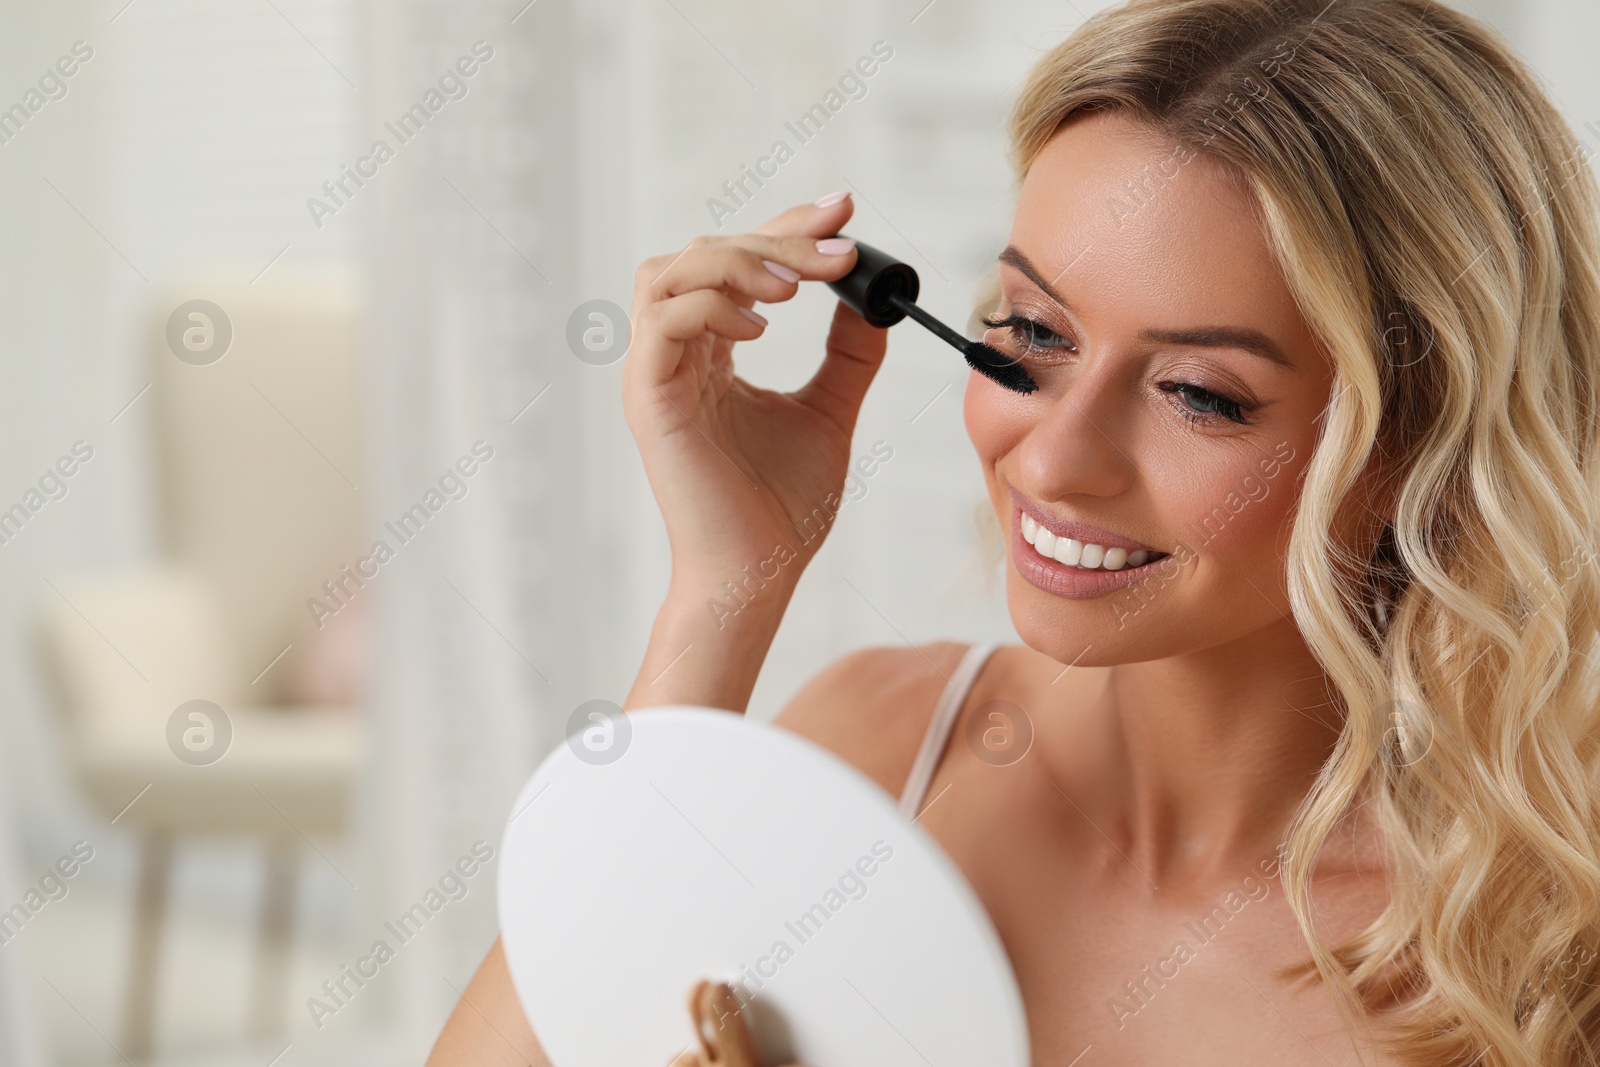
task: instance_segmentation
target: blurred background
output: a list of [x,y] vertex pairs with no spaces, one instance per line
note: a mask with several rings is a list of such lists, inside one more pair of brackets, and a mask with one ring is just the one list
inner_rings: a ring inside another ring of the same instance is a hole
[[[961,324],[1009,229],[1013,194],[1002,120],[1027,67],[1100,5],[1089,1],[860,0],[781,5],[689,0],[113,0],[52,4],[0,4],[0,354],[0,1050],[0,1065],[419,1063],[495,934],[495,850],[513,797],[582,701],[626,697],[668,577],[665,534],[619,408],[619,378],[634,265],[702,233],[746,231],[789,205],[845,188],[857,195],[851,233],[906,258],[921,273],[925,307]],[[849,648],[946,638],[1014,641],[998,577],[985,572],[974,513],[985,497],[959,412],[965,365],[923,331],[898,332],[858,425],[855,452],[892,455],[857,489],[794,599],[750,707],[766,718],[809,676]],[[1539,71],[1591,154],[1600,151],[1600,10],[1586,0],[1466,0],[1463,9],[1495,24]],[[797,388],[817,366],[833,296],[808,286],[739,357],[742,375],[770,388]]]

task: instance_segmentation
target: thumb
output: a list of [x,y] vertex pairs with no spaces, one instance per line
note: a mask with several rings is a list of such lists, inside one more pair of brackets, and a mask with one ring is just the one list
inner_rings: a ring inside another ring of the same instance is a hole
[[690,996],[690,1009],[700,1047],[701,1067],[760,1067],[755,1048],[741,1014],[742,1005],[727,984],[702,981],[695,986]]
[[824,361],[812,377],[795,395],[798,400],[829,415],[842,427],[852,430],[866,392],[883,361],[887,345],[887,329],[870,326],[863,318],[841,300],[837,305],[827,341]]

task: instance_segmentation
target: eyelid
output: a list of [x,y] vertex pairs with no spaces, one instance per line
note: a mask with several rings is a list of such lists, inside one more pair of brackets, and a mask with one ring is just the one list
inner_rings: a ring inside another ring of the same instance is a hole
[[[989,329],[1003,331],[1006,340],[997,343],[1003,350],[1012,346],[1019,348],[1024,355],[1017,357],[1039,361],[1054,353],[1075,356],[1079,353],[1078,345],[1071,331],[1063,327],[1059,328],[1044,320],[1024,313],[1027,309],[1012,307],[1005,316],[996,314],[981,318],[982,324]],[[1059,343],[1041,344],[1034,341],[1031,336],[1035,330],[1052,334]]]
[[[1076,343],[1076,336],[1080,333],[1079,326],[1062,306],[1038,291],[1030,284],[1024,297],[1020,300],[1006,296],[1007,314],[1022,314],[1037,321]],[[1027,298],[1028,294],[1036,296],[1036,301],[1030,302]],[[1066,330],[1055,329],[1057,324],[1067,326]],[[998,309],[995,314],[999,316]]]
[[[1229,396],[1194,383],[1167,380],[1156,387],[1170,396],[1179,413],[1195,425],[1215,425],[1250,426],[1255,424],[1255,409],[1249,405]],[[1236,419],[1221,413],[1206,415],[1195,412],[1184,400],[1184,394],[1189,390],[1207,394],[1237,410],[1240,417]]]
[[1076,354],[1081,351],[1080,333],[1070,319],[1049,308],[1041,308],[1025,303],[1010,301],[1003,311],[998,307],[989,318],[997,320],[1014,316],[1028,319],[1058,336],[1063,343],[1062,350]]
[[1026,293],[1035,294],[1053,308],[1070,319],[1074,316],[1072,310],[1043,289],[1035,279],[1015,266],[1002,260],[1000,265],[1011,270],[1001,269],[1000,274],[1002,294],[1010,290],[1008,283],[1014,280],[1016,288]]
[[1213,365],[1192,362],[1187,364],[1181,361],[1187,357],[1186,353],[1177,357],[1177,361],[1158,367],[1152,367],[1151,376],[1159,380],[1182,380],[1207,391],[1234,401],[1247,410],[1258,411],[1262,405],[1255,392],[1246,384],[1232,375],[1224,373]]

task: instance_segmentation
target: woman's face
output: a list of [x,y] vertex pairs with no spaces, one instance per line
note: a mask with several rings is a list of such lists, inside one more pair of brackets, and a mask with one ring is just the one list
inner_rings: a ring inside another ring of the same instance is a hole
[[[1001,258],[1002,297],[992,321],[1018,315],[1032,323],[989,329],[985,341],[1022,360],[1040,388],[1028,396],[1010,392],[973,373],[965,393],[964,414],[1007,544],[1007,588],[1012,621],[1025,642],[1061,661],[1091,665],[1148,660],[1214,647],[1275,624],[1292,626],[1282,567],[1301,475],[1315,442],[1332,381],[1332,368],[1297,308],[1243,187],[1209,158],[1181,153],[1126,117],[1102,112],[1079,117],[1059,130],[1035,160],[1022,186],[1009,246]],[[1070,523],[1089,524],[1104,541],[1165,552],[1168,558],[1114,571],[1068,567],[1073,548],[1059,544],[1048,562],[1024,536],[1024,509],[1071,534]]]

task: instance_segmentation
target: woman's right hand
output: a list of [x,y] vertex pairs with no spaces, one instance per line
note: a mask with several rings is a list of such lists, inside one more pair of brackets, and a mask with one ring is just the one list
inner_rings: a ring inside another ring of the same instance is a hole
[[623,408],[665,523],[672,553],[673,584],[690,596],[719,595],[724,582],[739,580],[744,567],[761,568],[785,545],[794,556],[779,556],[780,581],[790,589],[820,545],[838,509],[848,469],[850,444],[860,405],[886,351],[886,330],[872,327],[841,302],[837,305],[822,365],[801,389],[789,394],[756,387],[734,375],[733,345],[761,336],[766,327],[748,315],[753,304],[791,300],[803,280],[833,281],[847,274],[857,261],[853,243],[834,237],[854,210],[848,195],[828,206],[805,204],[787,210],[750,233],[695,238],[683,252],[650,258],[639,267],[631,316],[635,333],[623,367]]

